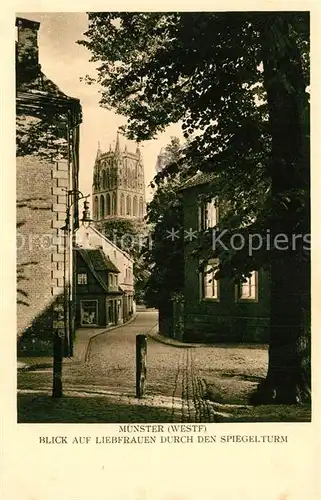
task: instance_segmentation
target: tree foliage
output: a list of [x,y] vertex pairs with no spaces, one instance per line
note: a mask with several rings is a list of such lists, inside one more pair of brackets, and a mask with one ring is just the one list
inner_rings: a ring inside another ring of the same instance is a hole
[[[182,292],[184,283],[184,241],[179,230],[183,225],[183,212],[182,197],[179,192],[180,184],[180,174],[174,174],[169,178],[155,177],[153,185],[157,188],[151,201],[147,207],[147,218],[151,229],[150,236],[142,252],[145,262],[151,272],[145,286],[145,300],[147,304],[156,307],[171,300],[174,294]],[[183,155],[181,146],[177,137],[172,137],[170,142],[166,147],[164,153],[165,166],[177,164]],[[171,232],[177,230],[177,234]]]
[[[310,231],[309,146],[309,97],[306,89],[309,85],[309,14],[304,12],[166,13],[89,13],[89,28],[82,43],[92,52],[92,61],[99,62],[98,81],[102,86],[101,105],[113,109],[127,117],[126,133],[130,139],[143,140],[153,138],[168,125],[180,121],[188,144],[184,152],[190,175],[198,171],[217,173],[209,195],[217,195],[226,200],[225,215],[219,222],[231,232],[241,230],[247,239],[254,231],[264,236],[269,229],[273,237],[281,233],[289,237],[300,232],[305,235]],[[309,255],[305,253],[302,242],[296,248],[281,252],[272,247],[266,251],[260,249],[251,256],[235,252],[220,253],[221,272],[227,274],[244,273],[263,265],[271,267],[272,284],[271,301],[271,332],[269,364],[265,394],[270,401],[295,402],[309,396],[309,377],[304,365],[307,358],[309,325]],[[181,161],[169,169],[171,176],[181,168]],[[199,250],[207,252],[206,237]]]
[[[92,53],[92,60],[101,63],[98,70],[98,81],[102,87],[101,105],[125,115],[129,119],[126,131],[129,138],[137,140],[150,139],[169,124],[180,120],[188,143],[185,155],[189,160],[190,172],[214,170],[220,175],[211,192],[219,192],[221,197],[230,199],[224,226],[235,230],[256,220],[255,227],[249,229],[264,231],[269,225],[269,215],[280,210],[283,217],[289,195],[300,198],[300,206],[306,202],[306,195],[299,190],[294,193],[286,192],[272,200],[270,167],[271,159],[271,135],[262,61],[262,33],[265,26],[270,26],[273,14],[263,13],[113,13],[89,13],[89,28],[86,34],[87,40],[81,41]],[[283,17],[291,26],[289,36],[295,40],[302,55],[305,85],[308,85],[308,19],[305,13],[278,13],[276,17]],[[277,75],[282,85],[288,85],[282,66]],[[268,255],[256,253],[258,261],[256,267],[261,266]],[[277,43],[286,45],[286,39],[276,31]],[[177,164],[170,171],[177,171],[182,164]]]

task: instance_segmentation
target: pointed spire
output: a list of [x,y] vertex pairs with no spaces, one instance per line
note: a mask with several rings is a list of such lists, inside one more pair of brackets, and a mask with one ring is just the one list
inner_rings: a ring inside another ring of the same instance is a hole
[[136,154],[138,157],[139,159],[141,156],[141,154],[138,143],[137,142]]
[[125,144],[124,151],[127,152],[127,144]]
[[117,132],[116,144],[115,149],[115,154],[119,154],[120,152],[119,134],[118,130]]
[[97,163],[97,159],[98,161],[102,153],[100,147],[100,141],[98,141],[98,144],[96,157],[96,161]]

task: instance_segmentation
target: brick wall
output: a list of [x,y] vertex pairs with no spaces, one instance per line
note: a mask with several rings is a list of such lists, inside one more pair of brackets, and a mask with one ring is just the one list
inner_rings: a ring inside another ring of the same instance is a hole
[[64,270],[64,261],[65,237],[60,228],[64,226],[66,214],[66,193],[64,189],[69,188],[69,177],[68,166],[67,162],[52,163],[41,160],[35,156],[17,157],[17,270],[18,274],[17,319],[18,336],[28,333],[42,339],[51,341],[54,323],[58,320],[60,328],[64,318],[64,309],[63,305],[64,291],[64,276],[68,276],[68,247],[66,252],[67,266]]

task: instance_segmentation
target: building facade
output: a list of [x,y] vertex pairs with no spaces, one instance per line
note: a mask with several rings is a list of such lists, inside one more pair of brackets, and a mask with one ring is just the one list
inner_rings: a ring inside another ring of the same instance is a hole
[[121,298],[122,300],[122,309],[118,322],[125,322],[129,320],[135,312],[135,305],[133,297],[134,293],[134,280],[133,271],[134,261],[127,253],[118,247],[101,233],[96,228],[92,226],[88,228],[81,226],[76,234],[76,242],[77,248],[88,249],[101,249],[104,253],[117,269],[119,271],[118,275],[117,284],[123,293]]
[[118,283],[119,270],[111,261],[101,248],[75,248],[76,274],[76,327],[101,327],[115,325],[123,323],[123,302],[122,297],[124,293]]
[[[16,133],[17,155],[16,159],[17,219],[17,318],[18,352],[37,351],[51,351],[54,334],[63,338],[69,352],[71,348],[74,322],[74,311],[72,307],[72,255],[70,234],[61,230],[65,223],[68,193],[78,189],[79,152],[79,128],[81,121],[81,106],[79,100],[66,95],[42,73],[38,55],[38,32],[40,23],[17,17],[16,22],[17,33],[16,50]],[[70,233],[78,227],[78,206],[76,202],[70,213]]]
[[[184,246],[184,281],[183,300],[173,301],[169,308],[170,325],[167,324],[165,333],[187,342],[262,343],[268,342],[270,309],[270,283],[269,274],[266,270],[253,271],[248,279],[244,282],[235,284],[233,280],[228,278],[214,279],[215,269],[218,264],[217,260],[210,260],[202,265],[195,255],[196,239],[191,238]],[[204,195],[208,181],[208,175],[200,174],[189,180],[182,187],[181,191],[183,199],[184,225],[185,234],[190,234],[191,230],[197,233],[214,227],[219,221],[218,200],[214,199],[204,202]]]
[[96,222],[96,224],[105,220],[118,219],[131,219],[142,220],[145,214],[145,189],[144,170],[142,157],[138,146],[135,153],[129,152],[126,146],[123,151],[120,148],[119,135],[117,134],[115,149],[104,153],[98,148],[96,159],[94,167],[92,196],[93,198],[93,217]]

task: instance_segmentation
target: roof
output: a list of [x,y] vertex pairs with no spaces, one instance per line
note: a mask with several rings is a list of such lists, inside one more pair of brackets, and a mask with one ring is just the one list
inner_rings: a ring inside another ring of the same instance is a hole
[[[112,262],[104,253],[101,249],[89,249],[77,248],[76,250],[81,256],[97,281],[101,286],[107,293],[112,293],[104,279],[99,275],[99,271],[104,271],[116,273],[120,272],[116,266]],[[118,286],[118,292],[115,293],[123,293],[122,289]]]
[[89,229],[89,230],[93,231],[100,237],[113,247],[120,252],[129,260],[130,260],[133,264],[134,260],[129,254],[119,247],[112,241],[108,238],[96,228],[92,225],[91,225]]
[[115,265],[108,256],[106,256],[102,249],[98,248],[99,249],[79,249],[81,255],[83,258],[86,253],[86,258],[90,260],[93,267],[95,271],[106,271],[116,273],[120,273],[119,269]]
[[213,172],[199,172],[192,177],[182,184],[179,190],[183,190],[191,188],[199,185],[206,184],[211,182],[215,179],[217,174]]
[[118,273],[120,272],[113,262],[111,261],[109,257],[105,255],[103,251],[100,249],[87,249],[87,251],[92,262],[95,270],[98,271],[106,271],[104,270],[111,272]]
[[44,110],[49,109],[64,113],[68,110],[73,110],[72,115],[70,118],[72,126],[76,126],[82,122],[81,105],[79,99],[73,98],[71,97],[61,98],[56,95],[44,92],[28,90],[26,91],[20,91],[18,88],[16,98],[17,111],[21,112],[26,111],[32,111],[37,114],[34,116],[42,116]]
[[62,92],[59,87],[42,72],[39,62],[38,31],[41,23],[28,19],[17,17],[15,22],[18,29],[18,39],[16,43],[16,94],[17,108],[21,107],[24,110],[29,108],[35,111],[43,107],[50,107],[58,111],[71,109],[79,115],[77,118],[77,124],[81,123],[81,107],[79,99],[71,97]]

